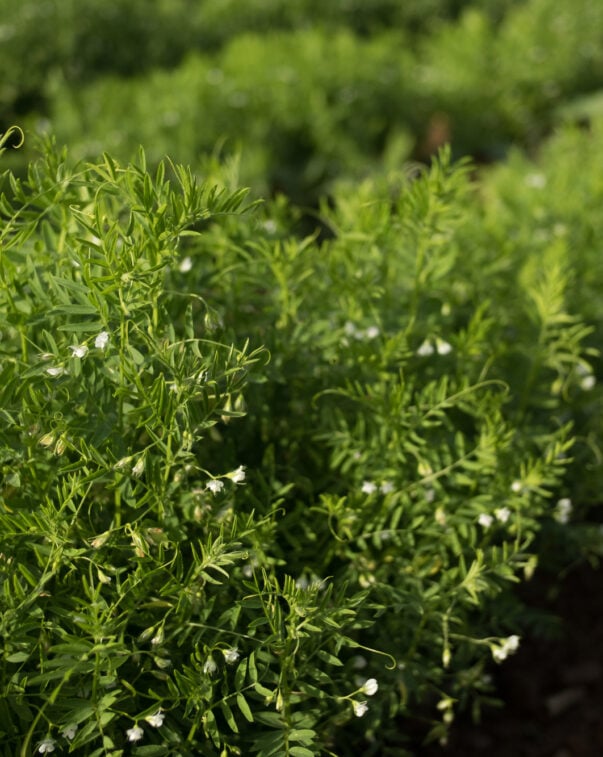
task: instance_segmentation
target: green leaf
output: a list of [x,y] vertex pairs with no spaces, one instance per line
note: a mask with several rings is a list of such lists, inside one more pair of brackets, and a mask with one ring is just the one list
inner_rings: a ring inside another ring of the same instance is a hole
[[308,749],[302,746],[293,746],[289,748],[289,754],[295,757],[315,757],[315,752]]
[[239,709],[245,718],[249,722],[254,722],[253,715],[249,706],[245,698],[242,693],[237,693],[236,697],[237,705]]
[[5,658],[7,662],[12,663],[16,663],[23,662],[29,659],[31,655],[25,652],[17,652],[9,655]]
[[132,754],[138,757],[160,757],[171,753],[171,747],[160,745],[144,745],[133,747]]
[[233,713],[230,707],[226,701],[220,701],[220,708],[230,729],[235,733],[240,733]]

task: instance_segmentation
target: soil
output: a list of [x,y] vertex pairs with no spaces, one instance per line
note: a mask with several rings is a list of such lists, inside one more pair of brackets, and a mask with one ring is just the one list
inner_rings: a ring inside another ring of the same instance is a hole
[[498,696],[505,702],[503,708],[485,712],[479,725],[460,718],[453,726],[447,747],[425,746],[417,750],[417,757],[471,757],[482,754],[491,757],[603,757],[603,615],[602,588],[603,570],[583,566],[570,574],[560,585],[542,579],[529,588],[529,603],[558,614],[562,620],[560,638],[552,640],[524,637],[518,652],[497,669]]

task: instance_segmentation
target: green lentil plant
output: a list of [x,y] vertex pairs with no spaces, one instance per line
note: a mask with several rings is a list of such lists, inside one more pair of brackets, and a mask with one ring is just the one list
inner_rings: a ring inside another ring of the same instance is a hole
[[[259,207],[236,184],[236,167],[207,159],[205,179],[168,160],[149,171],[143,151],[125,166],[108,155],[87,164],[75,164],[49,139],[22,181],[9,172],[3,175],[0,235],[0,544],[2,649],[0,727],[4,755],[62,752],[99,756],[140,755],[339,755],[413,752],[410,723],[423,719],[422,736],[443,741],[458,709],[491,702],[488,670],[516,650],[529,623],[511,589],[538,567],[538,536],[547,525],[571,533],[571,465],[581,398],[594,391],[592,331],[572,298],[571,260],[562,244],[531,248],[501,229],[472,181],[469,163],[452,164],[447,150],[431,166],[338,185],[331,202],[322,204],[317,232],[300,236],[300,212],[281,198]],[[485,181],[492,202],[498,183]]]

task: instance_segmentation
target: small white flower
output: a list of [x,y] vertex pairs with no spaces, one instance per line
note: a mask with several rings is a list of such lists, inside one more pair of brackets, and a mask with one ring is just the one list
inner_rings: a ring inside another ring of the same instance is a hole
[[203,666],[203,673],[210,676],[214,674],[217,671],[218,667],[212,656],[208,657]]
[[562,524],[568,524],[573,507],[571,499],[567,498],[561,498],[557,503],[555,510],[554,516],[557,521]]
[[368,696],[373,696],[378,690],[378,682],[375,678],[371,678],[366,680],[362,687],[362,692]]
[[495,509],[495,515],[498,520],[502,523],[506,523],[511,515],[511,510],[507,507],[504,507]]
[[596,377],[592,374],[588,374],[581,379],[580,384],[580,388],[585,391],[589,391],[593,389],[596,384]]
[[154,714],[145,718],[145,719],[152,727],[156,728],[160,728],[163,724],[165,718],[165,714],[161,712],[161,709]]
[[494,520],[492,515],[485,513],[481,513],[478,518],[478,524],[486,529],[490,528]]
[[245,480],[246,476],[244,466],[240,465],[235,471],[233,471],[230,475],[231,480],[236,484],[241,483]]
[[354,323],[350,321],[346,321],[344,325],[344,333],[350,337],[359,338],[360,334],[361,334]]
[[364,332],[364,334],[365,338],[370,340],[374,339],[379,336],[380,330],[377,326],[372,326],[367,328]]
[[369,495],[375,493],[377,490],[377,486],[374,482],[368,481],[364,481],[361,488],[362,493],[369,494]]
[[394,486],[392,482],[388,481],[385,481],[381,483],[380,488],[381,493],[386,494],[390,493],[394,490]]
[[144,473],[145,463],[144,456],[140,456],[138,460],[132,469],[131,473],[133,477],[138,478]]
[[297,578],[295,583],[298,589],[305,590],[309,589],[310,583],[309,578],[303,574]]
[[547,182],[546,177],[542,174],[537,173],[533,173],[527,175],[525,179],[525,184],[530,187],[537,189],[541,189],[545,187]]
[[70,724],[64,728],[62,732],[63,737],[69,740],[73,740],[77,732],[78,728],[77,724]]
[[421,357],[428,357],[434,354],[434,348],[431,342],[427,340],[424,340],[417,350],[416,354]]
[[160,646],[164,641],[164,634],[163,629],[159,629],[159,630],[151,639],[151,645],[154,646]]
[[143,729],[137,725],[125,731],[129,742],[134,742],[138,741],[143,738],[144,733]]
[[72,353],[72,357],[81,359],[85,357],[88,352],[88,347],[84,344],[79,345],[70,345],[69,348]]
[[179,266],[179,271],[183,273],[187,273],[191,270],[193,266],[193,262],[190,257],[186,257],[182,259],[182,260]]
[[[243,566],[242,571],[243,575],[248,579],[253,577],[254,568],[252,567],[254,566],[249,563],[248,563]],[[296,581],[296,585],[298,585],[298,581]]]
[[520,637],[517,635],[513,635],[502,641],[502,645],[491,648],[493,657],[496,662],[501,662],[507,658],[509,654],[514,653],[519,648]]
[[237,647],[234,647],[223,651],[224,657],[227,664],[233,664],[239,659],[240,655],[238,651]]
[[449,343],[439,338],[436,341],[436,349],[438,354],[442,356],[449,354],[453,348]]
[[52,738],[47,738],[40,743],[38,747],[38,752],[42,754],[47,753],[52,753],[55,749],[55,742]]
[[46,369],[46,373],[52,377],[57,377],[61,376],[64,372],[64,368],[60,366],[52,366]]
[[354,714],[357,717],[363,717],[368,710],[368,706],[366,701],[354,701],[352,702]]
[[218,479],[214,479],[207,482],[206,487],[209,490],[214,494],[220,493],[224,487],[224,482]]
[[514,493],[521,493],[523,489],[523,485],[521,481],[517,480],[516,480],[512,482],[511,487],[511,491]]
[[97,349],[104,350],[107,345],[109,341],[109,335],[107,331],[102,331],[96,336],[94,344]]

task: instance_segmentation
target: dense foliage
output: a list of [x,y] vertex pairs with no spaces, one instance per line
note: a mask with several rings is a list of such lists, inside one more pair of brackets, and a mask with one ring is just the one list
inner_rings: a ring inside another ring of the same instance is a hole
[[[601,226],[603,125],[597,118],[603,14],[598,2],[553,0],[448,2],[249,2],[236,14],[233,2],[25,2],[1,26],[6,77],[0,91],[5,123],[0,191],[0,570],[1,592],[0,755],[70,753],[93,756],[316,755],[410,755],[415,737],[444,740],[457,711],[492,703],[491,669],[516,650],[526,632],[546,633],[549,619],[522,605],[514,589],[544,564],[553,570],[600,555],[601,426],[600,357]],[[487,169],[457,155],[468,151],[479,158],[507,155],[505,162]],[[449,139],[427,164],[407,159],[427,156]],[[7,128],[16,119],[31,131]]]

